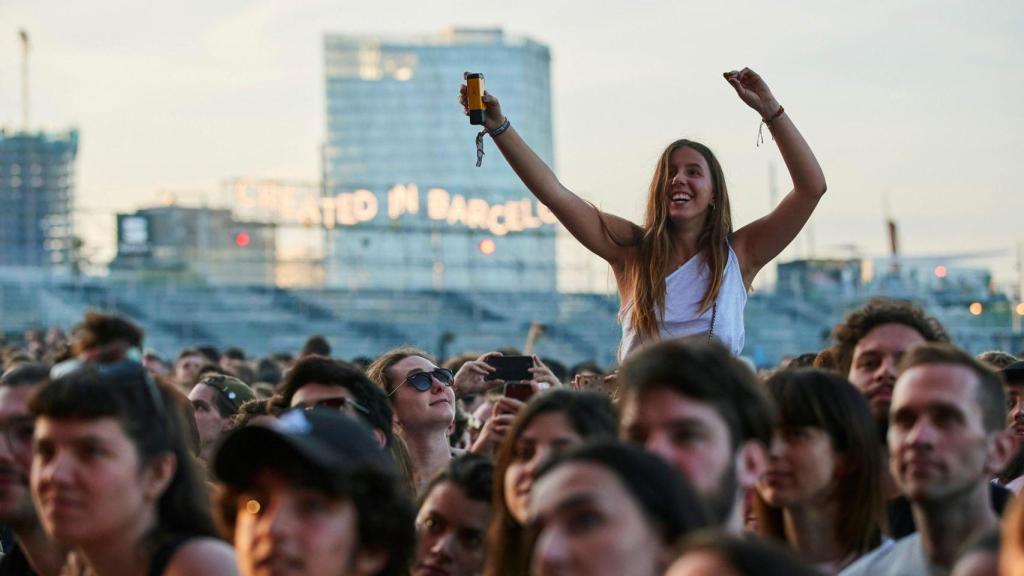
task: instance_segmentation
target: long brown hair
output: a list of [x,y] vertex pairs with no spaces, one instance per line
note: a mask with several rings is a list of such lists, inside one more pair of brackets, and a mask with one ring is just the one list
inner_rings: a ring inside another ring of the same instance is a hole
[[[884,496],[882,482],[884,464],[874,421],[867,403],[862,394],[841,375],[818,369],[799,369],[778,371],[764,383],[780,410],[780,427],[817,428],[827,433],[834,450],[844,456],[841,474],[832,490],[832,498],[838,503],[834,526],[834,536],[846,554],[854,553],[859,556],[879,545],[881,533],[880,528],[884,518]],[[782,509],[771,506],[757,492],[754,503],[759,534],[786,544]]]
[[637,246],[637,256],[628,260],[624,270],[628,295],[623,304],[633,306],[629,325],[641,340],[655,339],[659,333],[659,324],[663,316],[666,295],[665,280],[669,273],[673,255],[671,230],[672,224],[668,214],[667,192],[670,182],[670,158],[676,150],[687,147],[696,151],[707,161],[711,176],[713,201],[698,239],[698,254],[702,254],[711,273],[711,280],[700,306],[701,314],[712,307],[722,285],[728,252],[726,242],[732,231],[731,211],[725,178],[720,163],[708,147],[695,141],[680,139],[670,144],[661,154],[650,184],[643,226],[635,229],[631,238],[616,238],[601,217],[602,227],[611,240],[621,246]]
[[574,430],[584,439],[613,439],[616,433],[617,423],[613,408],[607,397],[593,393],[558,389],[536,397],[518,414],[497,451],[493,476],[492,508],[491,521],[487,536],[487,556],[484,569],[484,576],[527,576],[529,569],[529,548],[524,527],[519,524],[509,511],[505,497],[504,481],[507,470],[517,457],[516,450],[519,438],[538,416],[553,413],[562,413]]

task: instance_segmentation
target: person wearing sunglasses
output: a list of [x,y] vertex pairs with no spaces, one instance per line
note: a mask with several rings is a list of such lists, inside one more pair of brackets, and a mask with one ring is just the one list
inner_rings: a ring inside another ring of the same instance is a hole
[[390,448],[393,439],[391,426],[394,413],[385,394],[369,379],[363,371],[352,365],[322,356],[311,355],[304,357],[288,372],[281,389],[282,403],[285,407],[313,409],[317,407],[335,410],[362,421],[369,425],[381,447]]
[[32,442],[35,418],[28,410],[28,401],[48,379],[50,367],[42,364],[24,364],[7,370],[0,379],[0,431],[3,437],[0,441],[0,523],[13,531],[15,540],[13,547],[4,546],[3,557],[0,561],[0,575],[25,575],[58,576],[68,550],[46,535],[32,502],[29,487],[29,473],[32,457]]
[[453,389],[454,376],[450,370],[440,368],[428,354],[416,348],[402,347],[390,351],[379,357],[367,368],[367,375],[386,393],[394,412],[394,429],[407,446],[412,467],[412,482],[419,493],[433,476],[447,466],[452,456],[447,434],[455,419],[455,397]]
[[209,461],[215,445],[223,434],[232,416],[236,415],[243,403],[256,399],[255,392],[246,384],[237,378],[221,374],[209,374],[197,383],[187,395],[193,407],[196,424],[199,434],[200,446],[199,457],[204,461]]

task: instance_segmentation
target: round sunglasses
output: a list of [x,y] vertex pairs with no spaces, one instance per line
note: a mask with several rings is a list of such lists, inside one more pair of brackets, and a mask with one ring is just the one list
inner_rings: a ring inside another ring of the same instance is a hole
[[448,387],[453,386],[454,378],[452,371],[444,368],[437,368],[430,372],[418,372],[410,375],[401,383],[388,393],[388,397],[392,396],[402,385],[407,384],[411,385],[414,389],[420,392],[425,392],[431,389],[434,379]]

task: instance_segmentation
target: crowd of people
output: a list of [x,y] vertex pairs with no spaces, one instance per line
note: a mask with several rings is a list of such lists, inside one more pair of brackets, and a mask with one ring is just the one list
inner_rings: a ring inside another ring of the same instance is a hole
[[[794,350],[794,360],[759,374],[737,356],[744,348],[746,297],[755,275],[794,239],[826,192],[825,176],[809,146],[759,74],[745,68],[723,74],[742,102],[757,113],[775,141],[794,187],[772,212],[734,231],[723,169],[709,147],[689,140],[674,141],[659,157],[649,190],[643,226],[604,212],[567,189],[513,128],[494,95],[458,91],[465,110],[482,111],[484,129],[528,188],[582,244],[611,265],[621,300],[622,340],[616,367],[572,366],[505,348],[440,359],[411,346],[384,351],[376,358],[352,358],[315,336],[300,350],[253,359],[244,350],[197,345],[168,358],[145,348],[143,331],[128,318],[90,311],[67,339],[57,330],[29,333],[23,346],[4,348],[0,381],[0,574],[137,576],[162,574],[494,576],[909,575],[1024,575],[1024,506],[1016,497],[1024,480],[1024,363],[1004,350],[973,357],[953,345],[942,326],[914,303],[882,299],[870,300],[836,326],[826,350]],[[506,373],[514,361],[529,368]]]
[[832,347],[789,359],[777,368],[755,372],[724,345],[700,336],[647,343],[608,371],[588,362],[567,369],[554,359],[533,356],[528,398],[508,396],[509,383],[492,377],[496,357],[518,354],[514,348],[437,360],[421,349],[402,347],[371,358],[340,359],[323,338],[311,337],[302,351],[256,359],[237,349],[186,348],[171,363],[145,347],[143,331],[127,318],[90,311],[68,338],[47,337],[43,346],[6,346],[0,383],[0,547],[0,574],[79,575],[183,574],[535,575],[1018,574],[1024,567],[1024,504],[1015,501],[1024,475],[1024,362],[1003,351],[973,357],[952,345],[942,326],[915,303],[877,298],[854,310],[834,329]]

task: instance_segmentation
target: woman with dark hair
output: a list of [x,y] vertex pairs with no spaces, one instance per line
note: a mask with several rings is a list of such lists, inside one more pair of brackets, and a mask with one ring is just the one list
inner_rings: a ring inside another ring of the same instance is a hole
[[558,389],[536,397],[525,406],[514,421],[497,453],[495,462],[492,521],[488,533],[488,556],[485,566],[485,576],[520,576],[528,573],[528,549],[523,535],[535,474],[541,464],[550,457],[590,439],[615,438],[617,425],[613,408],[607,397],[602,395]]
[[175,392],[154,382],[139,363],[125,359],[111,364],[89,363],[42,387],[29,405],[37,418],[31,476],[32,496],[45,530],[56,541],[73,549],[64,573],[104,576],[235,574],[235,559],[229,546],[217,539],[210,514],[210,502],[200,470],[185,445],[186,415]]
[[[708,146],[689,140],[676,140],[661,153],[648,192],[643,226],[604,212],[567,189],[513,128],[493,95],[483,93],[484,127],[523,183],[585,247],[608,262],[615,276],[622,305],[620,316],[623,332],[619,360],[638,346],[652,340],[702,334],[719,338],[737,355],[744,345],[743,313],[747,291],[757,273],[795,238],[826,191],[825,177],[811,149],[766,84],[755,72],[747,68],[723,74],[743,102],[756,111],[775,139],[795,187],[771,213],[733,232],[729,195],[722,167]],[[460,101],[466,106],[467,86],[461,86]]]
[[610,441],[586,444],[550,459],[538,470],[534,493],[529,506],[529,518],[531,550],[531,575],[538,576],[585,574],[592,576],[661,576],[674,557],[673,548],[676,541],[690,532],[709,525],[709,517],[695,491],[680,473],[665,461],[634,446]]
[[702,531],[685,538],[682,544],[681,557],[672,564],[665,576],[781,576],[820,576],[820,572],[801,562],[785,549],[759,538],[744,538],[712,531]]
[[787,545],[797,557],[827,574],[835,574],[865,553],[878,546],[881,539],[880,524],[883,517],[882,455],[878,450],[877,431],[866,400],[847,380],[833,373],[815,369],[781,370],[767,380],[766,385],[780,411],[780,417],[770,449],[768,471],[758,484],[755,508],[757,528],[762,535]]

